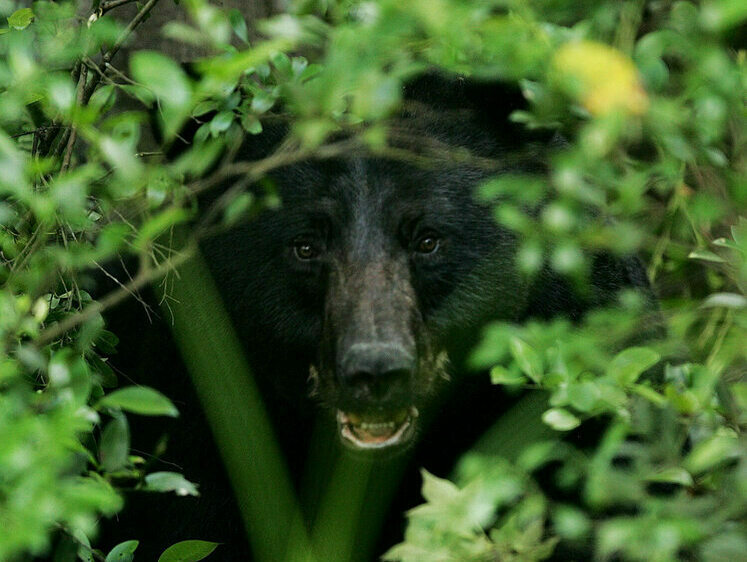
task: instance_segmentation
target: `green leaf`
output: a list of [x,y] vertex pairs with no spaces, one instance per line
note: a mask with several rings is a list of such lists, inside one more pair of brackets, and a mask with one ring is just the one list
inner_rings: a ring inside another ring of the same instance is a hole
[[286,76],[292,76],[292,64],[290,58],[283,52],[279,51],[271,56],[271,61],[277,69],[281,73]]
[[198,103],[192,110],[191,115],[194,117],[198,117],[219,109],[220,105],[217,101],[213,100],[207,100]]
[[278,50],[286,50],[292,48],[292,41],[287,37],[273,39],[259,43],[256,47],[238,52],[228,57],[222,54],[220,58],[216,57],[203,59],[196,64],[196,69],[200,72],[222,81],[233,82],[250,69],[264,63]]
[[180,496],[200,496],[195,484],[187,480],[182,474],[163,471],[165,472],[156,472],[146,475],[145,480],[145,490],[157,492],[174,492]]
[[704,472],[729,459],[738,457],[741,451],[739,442],[734,436],[720,435],[715,435],[699,443],[698,443],[688,455],[685,460],[684,466],[690,472],[696,474]]
[[600,392],[595,383],[588,381],[583,381],[585,382],[569,384],[567,389],[568,401],[573,407],[582,412],[587,412],[593,409],[597,402],[600,396]]
[[120,89],[132,97],[138,99],[141,103],[147,107],[151,106],[155,100],[155,97],[153,92],[147,88],[140,85],[119,85]]
[[704,3],[700,15],[700,23],[707,29],[716,31],[722,31],[736,26],[743,25],[747,18],[747,7],[743,1],[739,0],[712,0]]
[[117,390],[105,396],[98,402],[97,407],[99,409],[106,407],[119,409],[142,415],[161,415],[173,417],[177,417],[180,413],[169,399],[159,392],[151,388],[142,386],[132,386]]
[[234,116],[232,111],[220,111],[210,122],[210,133],[215,137],[226,131],[232,124]]
[[667,402],[666,397],[649,387],[639,384],[634,384],[630,386],[630,390],[631,390],[640,396],[659,406],[664,406]]
[[77,553],[77,558],[83,562],[95,562],[90,542],[87,536],[79,529],[74,529],[71,534],[78,544]]
[[240,11],[236,9],[233,9],[228,12],[228,18],[231,26],[234,32],[243,42],[248,44],[248,34],[246,21]]
[[716,246],[730,249],[739,251],[739,245],[733,241],[722,237],[716,239],[712,241],[712,244]]
[[115,472],[125,467],[128,461],[128,457],[130,442],[129,428],[125,416],[121,414],[114,417],[103,429],[99,446],[99,459],[102,464],[103,469],[107,472]]
[[642,373],[657,363],[661,356],[656,352],[648,348],[642,347],[633,347],[625,350],[614,357],[606,371],[606,375],[614,379],[622,385],[627,386],[635,383]]
[[539,383],[543,373],[543,366],[541,356],[528,344],[517,337],[511,337],[509,345],[511,353],[521,370],[530,378],[535,382]]
[[699,405],[698,398],[694,392],[688,389],[681,389],[674,385],[668,384],[665,388],[665,395],[670,404],[676,408],[678,412],[689,415],[695,413]]
[[688,256],[688,258],[693,259],[698,259],[711,262],[720,263],[725,263],[725,260],[720,256],[712,252],[707,250],[700,249],[698,250],[693,250]]
[[141,228],[133,244],[134,248],[138,250],[144,250],[149,242],[154,240],[169,228],[175,225],[185,221],[189,218],[189,214],[185,209],[176,207],[171,207],[149,219]]
[[176,62],[160,53],[151,51],[140,51],[133,54],[130,61],[130,69],[135,80],[150,89],[160,101],[159,115],[162,119],[164,126],[164,133],[167,139],[173,138],[190,112],[192,93],[192,86],[186,74]]
[[132,562],[134,559],[134,553],[140,542],[136,540],[129,540],[116,545],[105,558],[105,562]]
[[554,429],[560,431],[568,431],[577,427],[580,425],[580,420],[571,413],[564,409],[560,408],[551,408],[543,413],[542,418],[543,422]]
[[259,120],[253,113],[247,113],[241,117],[241,122],[242,126],[249,134],[256,135],[262,132],[263,128],[262,124]]
[[511,385],[522,384],[525,382],[525,378],[519,373],[511,371],[500,365],[496,365],[490,369],[490,378],[492,384],[502,384]]
[[198,540],[185,540],[171,546],[164,551],[159,558],[157,562],[196,562],[205,558],[213,552],[220,543]]
[[459,490],[457,486],[449,480],[436,477],[424,469],[420,469],[423,478],[422,493],[423,497],[429,502],[436,504],[448,503],[458,496]]
[[262,90],[260,90],[255,93],[251,103],[251,108],[254,112],[259,114],[263,113],[267,111],[273,106],[276,101],[274,97]]
[[516,465],[520,468],[528,472],[532,472],[543,466],[549,462],[562,457],[563,453],[562,447],[558,441],[539,441],[525,446],[516,461]]
[[22,30],[29,26],[34,19],[34,14],[32,8],[22,8],[12,13],[7,19],[9,26],[17,30]]
[[111,136],[103,135],[98,139],[99,149],[103,157],[115,168],[116,173],[120,174],[124,180],[130,183],[135,183],[143,170],[143,165],[135,155],[135,150],[131,143],[128,139],[117,139]]
[[734,240],[740,247],[747,247],[747,218],[743,217],[740,217],[738,223],[730,228],[731,233]]
[[556,532],[564,539],[575,540],[581,539],[587,535],[591,529],[591,522],[586,514],[581,510],[576,507],[560,504],[555,507],[553,511],[553,524]]
[[226,225],[233,225],[246,216],[253,202],[254,198],[252,194],[248,192],[237,195],[227,206],[224,212],[223,220]]
[[168,57],[160,53],[151,51],[140,51],[133,54],[130,63],[131,70],[135,79],[153,91],[161,100],[176,106],[183,106],[189,104],[191,97],[191,85],[185,73],[177,63]]
[[717,307],[735,309],[740,309],[747,308],[747,299],[742,295],[735,293],[714,293],[706,298],[702,305],[705,308],[712,308]]
[[694,480],[688,471],[680,467],[671,467],[649,475],[646,479],[651,482],[658,482],[678,484],[686,487],[694,485]]

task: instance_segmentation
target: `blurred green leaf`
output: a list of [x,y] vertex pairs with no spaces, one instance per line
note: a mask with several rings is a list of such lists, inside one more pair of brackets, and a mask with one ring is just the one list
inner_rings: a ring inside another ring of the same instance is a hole
[[229,21],[234,32],[243,42],[248,44],[249,41],[246,22],[242,14],[237,9],[233,9],[228,12]]
[[738,440],[735,436],[715,435],[695,445],[692,450],[685,459],[684,467],[690,472],[697,475],[727,460],[735,458],[744,452]]
[[34,19],[34,11],[30,8],[21,8],[12,13],[7,19],[9,26],[17,30],[22,30],[29,26]]
[[734,309],[742,309],[747,307],[747,298],[742,295],[734,293],[717,293],[708,296],[705,300],[702,305],[705,308],[709,308],[718,307]]
[[660,359],[660,355],[652,349],[641,347],[633,347],[625,350],[615,356],[606,371],[606,375],[614,379],[622,385],[626,386],[635,383],[640,376],[648,369],[657,363]]
[[688,487],[694,485],[694,480],[688,471],[682,468],[676,467],[665,469],[650,475],[647,479],[652,482],[660,482],[677,484]]
[[694,259],[698,259],[711,262],[718,263],[724,263],[725,261],[723,258],[716,254],[707,250],[700,249],[698,250],[693,250],[688,256],[689,258]]
[[169,399],[159,392],[153,389],[142,386],[130,386],[112,392],[103,397],[97,404],[97,408],[111,408],[120,409],[134,413],[144,415],[161,415],[175,417],[179,415],[178,411]]
[[490,370],[490,379],[493,384],[505,384],[510,385],[521,384],[525,382],[525,378],[519,373],[514,372],[496,364]]
[[128,461],[128,457],[130,444],[130,438],[129,429],[126,418],[121,414],[114,417],[104,428],[101,434],[101,438],[99,444],[99,452],[98,456],[103,468],[107,472],[115,472],[125,467]]
[[163,121],[164,127],[164,133],[167,139],[172,138],[178,131],[190,113],[192,101],[192,86],[186,74],[176,62],[160,53],[149,51],[138,51],[131,56],[130,63],[131,73],[136,81],[151,90],[159,100],[159,114]]
[[140,541],[134,540],[128,540],[117,545],[107,554],[105,562],[132,562],[134,559],[134,553]]
[[580,425],[580,420],[575,416],[566,410],[561,408],[551,408],[543,413],[542,417],[542,421],[549,426],[558,431],[568,431],[577,427]]
[[591,530],[592,526],[590,519],[582,510],[576,507],[568,505],[557,505],[553,511],[553,527],[560,537],[571,540],[578,540],[583,538],[588,535]]
[[196,562],[209,556],[219,545],[219,543],[197,540],[182,541],[171,546],[162,553],[157,562]]
[[189,481],[181,474],[173,472],[154,472],[145,476],[145,490],[157,492],[174,492],[179,496],[200,496],[195,484]]
[[513,336],[509,342],[509,348],[514,359],[522,371],[531,379],[535,382],[539,382],[543,375],[543,365],[541,356],[528,344],[519,338]]

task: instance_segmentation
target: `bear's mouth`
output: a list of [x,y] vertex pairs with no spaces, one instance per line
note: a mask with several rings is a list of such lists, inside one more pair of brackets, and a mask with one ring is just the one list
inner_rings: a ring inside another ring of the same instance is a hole
[[418,416],[418,410],[413,406],[393,412],[376,414],[367,414],[337,411],[337,418],[338,426],[343,443],[355,449],[381,449],[405,443],[413,436],[415,427],[415,420]]

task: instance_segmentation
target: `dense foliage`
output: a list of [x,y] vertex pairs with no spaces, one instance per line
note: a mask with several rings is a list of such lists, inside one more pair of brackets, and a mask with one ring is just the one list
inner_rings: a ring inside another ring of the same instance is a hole
[[[162,32],[205,52],[188,73],[165,53],[132,50],[126,61],[116,56],[159,1],[138,2],[134,20],[114,19],[122,0],[18,3],[0,0],[0,12],[8,24],[0,29],[0,561],[56,551],[88,561],[106,557],[95,549],[96,519],[122,509],[120,488],[133,487],[186,495],[199,490],[178,473],[148,473],[143,460],[129,451],[128,415],[178,416],[169,399],[148,388],[122,386],[106,363],[118,339],[104,327],[101,312],[150,283],[163,281],[166,307],[174,269],[191,258],[201,237],[278,203],[270,188],[263,199],[250,195],[247,186],[278,166],[307,157],[324,158],[362,147],[388,155],[386,120],[400,109],[403,82],[431,69],[520,85],[529,106],[511,117],[527,127],[555,130],[567,141],[553,154],[549,174],[500,176],[480,186],[476,196],[495,203],[495,219],[521,235],[518,265],[525,276],[535,274],[545,260],[583,286],[589,256],[598,251],[642,255],[661,298],[661,314],[634,294],[624,294],[618,307],[593,313],[578,326],[564,320],[520,326],[490,324],[470,360],[477,371],[489,369],[495,384],[539,390],[506,415],[496,410],[496,427],[460,463],[451,483],[424,472],[423,505],[411,511],[405,541],[386,553],[386,560],[540,560],[557,550],[591,546],[596,558],[635,560],[736,560],[746,553],[747,485],[745,343],[747,323],[747,187],[745,183],[745,51],[736,44],[747,19],[745,3],[735,0],[687,1],[403,0],[298,2],[290,12],[255,24],[265,39],[249,43],[248,25],[237,11],[225,12],[203,0],[181,0],[191,24],[169,23]],[[263,160],[237,163],[234,149],[243,135],[258,135],[267,119],[290,119],[291,135],[278,152]],[[135,256],[139,269],[95,301],[85,289],[90,272],[104,272],[117,256]],[[175,160],[166,159],[162,152],[190,119],[200,124],[193,144]],[[190,540],[164,552],[163,560],[197,560],[211,553],[214,544]],[[563,434],[600,420],[606,424],[600,440],[582,449],[563,439]],[[228,180],[233,187],[202,209],[196,196]],[[157,114],[165,137],[155,149],[149,136],[151,114]],[[132,540],[111,551],[106,559],[123,560],[138,552]],[[540,214],[525,212],[543,202]]]

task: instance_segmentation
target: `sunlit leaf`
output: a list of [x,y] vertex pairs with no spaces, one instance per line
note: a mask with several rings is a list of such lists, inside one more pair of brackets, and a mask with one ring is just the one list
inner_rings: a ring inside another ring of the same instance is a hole
[[174,492],[179,496],[198,496],[199,493],[195,484],[189,481],[181,474],[173,472],[154,472],[145,476],[145,490],[157,492]]
[[560,431],[568,431],[577,427],[580,425],[580,420],[575,416],[566,410],[561,408],[551,408],[543,413],[542,418],[543,422],[554,429]]
[[34,14],[32,8],[22,8],[12,13],[7,19],[9,26],[17,30],[22,30],[29,26],[34,19]]

